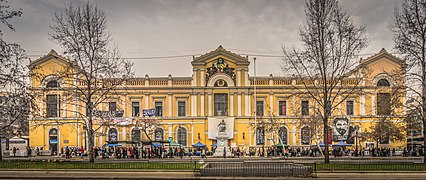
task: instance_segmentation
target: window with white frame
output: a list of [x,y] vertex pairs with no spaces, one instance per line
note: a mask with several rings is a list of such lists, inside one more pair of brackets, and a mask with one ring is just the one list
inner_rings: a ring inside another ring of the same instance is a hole
[[132,117],[136,117],[140,116],[140,103],[138,102],[132,102]]
[[279,111],[279,116],[286,116],[286,101],[279,101],[278,105],[279,103],[279,109],[278,107]]
[[256,101],[256,110],[257,116],[263,116],[264,114],[264,101]]
[[186,116],[186,102],[184,101],[178,101],[178,116]]

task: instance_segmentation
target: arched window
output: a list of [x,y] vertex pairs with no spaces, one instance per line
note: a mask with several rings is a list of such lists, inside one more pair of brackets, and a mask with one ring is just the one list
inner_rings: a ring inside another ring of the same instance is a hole
[[310,132],[308,127],[303,127],[301,130],[301,145],[309,145],[311,141]]
[[279,137],[281,140],[282,144],[287,144],[287,128],[285,127],[281,127],[278,132],[279,136]]
[[118,141],[117,134],[117,129],[113,128],[112,127],[109,131],[108,136],[110,144],[111,143],[116,143]]
[[390,84],[388,80],[384,79],[380,79],[377,83],[377,86],[390,86]]
[[164,138],[164,134],[163,136],[164,132],[162,128],[156,128],[156,130],[154,132],[154,137],[155,135],[154,139],[157,141],[162,141]]
[[46,85],[47,88],[55,88],[59,87],[58,81],[56,80],[53,80],[49,81]]
[[187,130],[185,128],[181,127],[179,127],[177,133],[177,142],[183,146],[187,146]]
[[138,144],[141,140],[141,130],[137,129],[133,129],[132,132],[132,142],[138,142]]
[[264,145],[265,143],[265,128],[263,127],[259,127],[258,129],[257,127],[256,141],[257,145]]
[[52,128],[49,132],[49,151],[50,149],[52,154],[57,154],[58,148],[58,130],[56,128]]

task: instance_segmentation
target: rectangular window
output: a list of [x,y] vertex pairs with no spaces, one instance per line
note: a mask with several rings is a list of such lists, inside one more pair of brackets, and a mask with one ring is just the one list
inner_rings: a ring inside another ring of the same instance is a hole
[[304,116],[308,116],[309,114],[309,102],[307,101],[302,101],[301,104],[301,115]]
[[391,113],[391,98],[390,93],[378,93],[377,96],[377,115],[390,115]]
[[163,114],[163,103],[164,102],[158,101],[156,102],[155,103],[155,116],[162,116]]
[[227,116],[228,114],[228,94],[214,94],[214,115],[217,116]]
[[354,115],[354,101],[346,101],[346,114],[349,115]]
[[258,116],[263,116],[264,114],[264,101],[256,101],[256,112]]
[[279,116],[286,116],[286,101],[279,101]]
[[115,102],[109,102],[108,104],[110,116],[114,116],[113,117],[117,114],[117,103]]
[[136,117],[140,116],[140,106],[139,102],[132,102],[132,117]]
[[186,116],[186,102],[184,101],[178,101],[178,116]]
[[59,98],[61,96],[57,95],[47,95],[46,98],[46,116],[49,117],[59,117],[60,115],[60,110],[59,112],[60,107]]

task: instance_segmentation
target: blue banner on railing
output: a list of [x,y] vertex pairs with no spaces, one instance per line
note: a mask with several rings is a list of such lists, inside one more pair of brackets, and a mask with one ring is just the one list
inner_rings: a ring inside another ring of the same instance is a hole
[[155,109],[144,109],[143,112],[143,116],[155,116]]

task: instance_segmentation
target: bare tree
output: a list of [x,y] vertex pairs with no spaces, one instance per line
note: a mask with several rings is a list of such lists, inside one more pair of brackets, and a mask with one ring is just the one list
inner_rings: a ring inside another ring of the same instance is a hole
[[[297,50],[287,50],[283,47],[284,59],[283,71],[287,73],[292,73],[293,76],[302,82],[301,90],[314,100],[320,110],[318,112],[323,122],[323,134],[327,135],[329,120],[337,106],[347,98],[355,90],[357,85],[353,85],[352,88],[348,88],[342,81],[350,76],[357,76],[349,72],[354,69],[356,62],[354,58],[357,54],[361,50],[367,46],[367,39],[365,35],[365,27],[361,27],[354,25],[349,15],[341,9],[337,0],[307,0],[305,6],[306,24],[300,28],[299,32],[304,50],[299,51]],[[325,163],[329,163],[329,153],[328,148],[325,148]],[[327,136],[324,136],[324,142],[326,147],[328,147]],[[357,80],[362,78],[353,78]]]
[[111,36],[107,31],[107,20],[104,12],[95,5],[88,2],[82,7],[71,4],[62,12],[55,14],[51,28],[53,31],[50,35],[51,39],[62,46],[65,54],[69,56],[70,60],[66,69],[62,72],[61,77],[73,79],[75,81],[63,81],[75,90],[73,93],[75,98],[81,103],[77,103],[77,101],[71,101],[82,107],[75,112],[82,120],[85,125],[87,131],[89,148],[90,162],[94,162],[93,145],[94,147],[94,134],[95,130],[93,126],[94,114],[96,108],[101,106],[110,97],[119,95],[116,90],[121,87],[126,80],[133,75],[131,70],[132,64],[120,57],[116,48],[110,46],[111,40]]
[[[16,43],[9,43],[3,39],[3,30],[0,28],[0,90],[1,88],[0,97],[0,143],[2,137],[7,138],[16,135],[28,134],[28,117],[30,113],[29,108],[32,103],[32,97],[28,87],[27,81],[28,74],[25,66],[23,65],[26,58],[24,50]],[[0,23],[6,26],[8,30],[15,30],[10,22],[14,18],[22,16],[22,10],[13,10],[9,7],[8,2],[4,0],[0,0]],[[0,160],[2,160],[2,150],[0,145]]]
[[[406,73],[407,84],[411,84],[407,88],[409,94],[411,94],[411,98],[407,101],[414,101],[418,106],[413,109],[419,116],[418,116],[423,125],[423,135],[426,135],[426,0],[404,0],[401,5],[401,9],[395,8],[394,16],[394,23],[390,26],[394,33],[395,49],[404,56],[407,64]],[[426,152],[425,154],[424,162],[426,165]],[[426,146],[426,139],[424,139],[424,143]]]
[[[386,93],[382,93],[382,95],[378,96],[378,107],[377,112],[379,116],[379,121],[375,122],[373,126],[369,128],[372,129],[364,133],[368,139],[376,141],[376,147],[379,148],[379,144],[387,144],[391,141],[398,141],[405,140],[406,134],[407,123],[404,118],[397,119],[393,117],[399,117],[402,113],[398,111],[404,106],[402,100],[406,93],[400,92],[404,90],[401,86],[394,86],[391,92]],[[397,78],[399,76],[393,76],[395,81]]]

